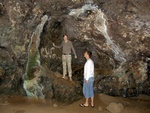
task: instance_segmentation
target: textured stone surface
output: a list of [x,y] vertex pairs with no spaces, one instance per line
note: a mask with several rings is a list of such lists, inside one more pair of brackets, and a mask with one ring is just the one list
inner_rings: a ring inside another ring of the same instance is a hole
[[[31,0],[27,1],[19,0],[0,0],[0,66],[5,73],[0,74],[0,93],[14,93],[18,92],[24,94],[22,88],[23,80],[22,78],[26,70],[26,66],[28,61],[28,48],[32,35],[39,24],[43,15],[48,15],[48,21],[46,22],[40,38],[41,39],[39,48],[41,65],[46,69],[45,72],[52,71],[62,73],[61,53],[61,49],[56,49],[52,46],[52,42],[58,45],[61,44],[62,36],[64,33],[68,34],[70,40],[72,41],[77,53],[78,59],[72,59],[73,67],[73,79],[81,83],[82,85],[83,73],[83,65],[85,62],[83,55],[84,50],[87,49],[91,50],[93,54],[92,58],[98,71],[96,71],[95,77],[96,79],[95,88],[97,92],[113,95],[121,95],[125,97],[138,95],[142,93],[145,94],[150,95],[150,73],[149,75],[150,69],[149,67],[150,63],[150,26],[150,15],[149,17],[150,4],[149,0],[136,0],[132,1],[126,0],[113,0],[109,1],[103,0],[45,0],[44,2],[41,0]],[[50,90],[49,94],[50,99],[53,95]],[[52,75],[50,73],[45,76]],[[60,75],[55,76],[59,78]]]
[[98,109],[100,112],[104,110],[103,109],[100,105],[98,108]]
[[121,112],[123,109],[124,108],[122,104],[118,103],[119,104],[115,103],[110,103],[108,107],[107,105],[107,110],[108,110],[112,113],[121,113]]
[[44,98],[51,99],[54,97],[53,84],[53,78],[49,77],[41,77],[41,81],[40,82],[43,87],[43,91],[42,89],[43,95],[46,97]]
[[57,100],[65,102],[65,101],[72,102],[81,98],[82,92],[82,88],[80,84],[76,82],[73,82],[67,81],[63,79],[58,79],[56,80],[55,80],[53,85],[54,91],[54,96]]

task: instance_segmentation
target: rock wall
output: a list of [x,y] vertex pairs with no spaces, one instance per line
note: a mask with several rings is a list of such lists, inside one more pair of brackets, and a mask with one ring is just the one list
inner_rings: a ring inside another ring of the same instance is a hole
[[[47,72],[50,71],[62,73],[61,54],[61,50],[53,48],[52,43],[58,45],[61,43],[63,34],[68,34],[70,40],[72,41],[77,53],[78,59],[73,59],[73,79],[81,84],[82,84],[83,67],[85,60],[83,57],[83,51],[87,49],[91,50],[93,54],[92,58],[94,61],[96,69],[95,74],[95,91],[112,95],[133,96],[143,93],[150,95],[150,88],[149,90],[150,82],[149,68],[150,62],[150,44],[149,46],[150,39],[150,18],[149,14],[150,6],[149,0],[141,0],[143,1],[135,0],[114,0],[109,1],[103,0],[32,0],[25,1],[23,0],[1,0],[0,3],[0,71],[0,94],[12,94],[17,92],[22,94],[26,94],[23,89],[23,77],[25,73],[28,60],[28,47],[31,41],[32,34],[35,32],[36,28],[41,21],[41,17],[47,14],[49,18],[44,27],[40,38],[41,40],[39,49],[41,57],[40,59],[41,65],[45,68],[46,76],[52,76],[54,75]],[[61,96],[56,96],[53,94],[57,94],[57,90],[53,91],[52,84],[50,90],[46,89],[42,90],[47,98],[46,94],[51,94],[50,98]],[[52,81],[57,80],[57,77],[53,77]],[[72,86],[76,90],[77,86]],[[80,96],[80,93],[76,94]]]

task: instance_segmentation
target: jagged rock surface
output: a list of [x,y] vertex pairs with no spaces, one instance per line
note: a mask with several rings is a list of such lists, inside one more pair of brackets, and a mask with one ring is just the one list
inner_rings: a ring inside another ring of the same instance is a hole
[[[50,17],[45,26],[40,38],[41,38],[40,46],[39,50],[41,55],[41,65],[48,68],[49,70],[62,73],[61,54],[61,50],[53,48],[52,43],[59,45],[62,40],[62,34],[67,33],[77,52],[78,59],[73,59],[73,79],[82,83],[83,73],[83,65],[86,61],[83,57],[83,51],[88,48],[93,52],[93,58],[97,71],[95,71],[96,81],[95,87],[96,91],[112,95],[133,96],[143,93],[150,95],[150,67],[149,69],[150,61],[150,23],[150,15],[149,17],[150,4],[149,0],[130,0],[113,0],[109,1],[103,0],[32,0],[25,1],[21,0],[2,0],[0,3],[0,70],[0,94],[9,94],[18,92],[25,94],[22,87],[23,81],[22,77],[23,77],[28,59],[28,46],[30,42],[30,39],[37,26],[40,22],[42,16],[46,14]],[[109,38],[104,36],[105,32],[102,32],[101,27],[104,23],[106,24]],[[99,17],[95,11],[96,8],[100,10],[99,14],[104,14],[105,22],[104,21],[102,17]],[[52,94],[54,93],[50,87],[49,98],[58,97]],[[85,3],[90,4],[93,9],[85,7]],[[82,8],[85,8],[83,12],[77,12]],[[49,91],[46,89],[44,94]],[[71,11],[75,10],[75,14]]]

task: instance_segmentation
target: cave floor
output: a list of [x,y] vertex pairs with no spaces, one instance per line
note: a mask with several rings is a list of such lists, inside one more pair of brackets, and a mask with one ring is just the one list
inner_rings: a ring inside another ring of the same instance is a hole
[[[63,103],[58,102],[53,100],[54,101],[46,100],[46,103],[39,101],[29,99],[17,96],[10,96],[12,97],[4,96],[0,96],[0,113],[51,113],[49,112],[54,113],[110,113],[106,108],[109,104],[113,102],[117,103],[121,103],[124,107],[124,109],[120,112],[123,113],[150,113],[150,96],[142,95],[138,97],[131,98],[113,97],[101,94],[101,98],[99,94],[95,94],[95,106],[94,108],[88,107],[79,107],[79,104],[84,102],[84,98],[81,99],[71,104]],[[102,108],[102,110],[99,109]]]

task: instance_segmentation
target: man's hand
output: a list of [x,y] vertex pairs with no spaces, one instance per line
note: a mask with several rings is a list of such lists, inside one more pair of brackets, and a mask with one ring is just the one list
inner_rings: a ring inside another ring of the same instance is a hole
[[88,84],[88,80],[86,80],[86,84]]
[[77,56],[75,56],[75,59],[77,59]]

